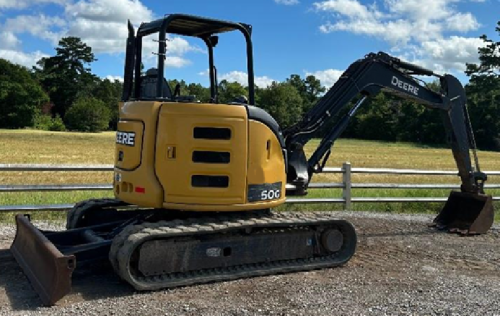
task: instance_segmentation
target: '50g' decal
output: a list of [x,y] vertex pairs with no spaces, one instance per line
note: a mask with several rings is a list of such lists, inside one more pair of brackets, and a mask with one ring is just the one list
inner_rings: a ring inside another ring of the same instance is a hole
[[280,198],[282,193],[282,182],[275,182],[277,183],[253,184],[248,186],[248,202],[266,201],[271,200],[275,200]]
[[261,193],[261,200],[270,200],[277,199],[279,198],[281,194],[281,190],[279,189],[274,190],[270,189],[271,190],[263,190]]

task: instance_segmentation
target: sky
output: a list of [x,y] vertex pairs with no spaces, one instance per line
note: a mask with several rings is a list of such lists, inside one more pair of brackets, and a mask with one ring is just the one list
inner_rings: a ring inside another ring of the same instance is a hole
[[[31,68],[42,57],[54,55],[58,41],[64,36],[78,36],[92,48],[98,61],[91,64],[92,72],[103,78],[122,79],[128,18],[137,27],[143,22],[151,21],[172,13],[184,13],[251,24],[253,28],[254,64],[257,86],[264,87],[275,81],[283,81],[293,73],[303,77],[313,73],[326,86],[331,86],[351,63],[370,52],[384,51],[399,58],[416,63],[441,73],[452,73],[467,82],[467,78],[463,73],[466,64],[478,61],[477,49],[485,43],[478,36],[485,34],[496,40],[495,26],[500,17],[500,0],[256,0],[67,0],[0,0],[0,57]],[[208,85],[208,56],[204,42],[198,39],[169,35],[165,77]],[[219,44],[215,49],[215,61],[220,79],[246,83],[246,59],[245,40],[239,32],[220,35]],[[155,67],[156,35],[144,38],[143,54],[146,68]]]

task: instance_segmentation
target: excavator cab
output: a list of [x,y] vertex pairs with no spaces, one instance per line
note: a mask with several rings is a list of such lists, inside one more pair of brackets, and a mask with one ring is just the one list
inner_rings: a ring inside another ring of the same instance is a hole
[[[161,19],[141,24],[136,33],[132,24],[128,22],[128,33],[124,79],[124,87],[122,97],[123,102],[133,100],[183,101],[184,97],[179,99],[178,89],[174,86],[174,91],[166,91],[165,86],[165,63],[168,46],[167,34],[171,34],[200,39],[205,43],[208,54],[208,64],[211,99],[210,103],[218,103],[217,69],[215,65],[214,48],[218,45],[220,34],[232,32],[240,32],[246,40],[246,61],[248,81],[248,105],[254,105],[255,99],[253,56],[252,29],[251,25],[182,14],[170,14]],[[146,71],[145,77],[141,73],[142,61],[142,48],[145,37],[153,34],[157,34],[158,51],[153,53],[158,56],[156,68]],[[151,82],[151,78],[156,77],[156,89],[149,87],[147,98],[140,86],[144,84],[144,78]]]

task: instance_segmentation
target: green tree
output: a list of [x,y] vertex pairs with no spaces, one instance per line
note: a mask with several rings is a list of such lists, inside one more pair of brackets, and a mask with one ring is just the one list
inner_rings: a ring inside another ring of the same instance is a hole
[[305,113],[317,102],[322,93],[326,92],[326,88],[322,86],[320,80],[314,76],[310,75],[303,79],[298,74],[293,74],[285,81],[295,87],[301,97],[303,101],[303,109]]
[[202,103],[206,103],[210,102],[210,97],[211,99],[210,93],[210,89],[205,87],[204,87],[200,84],[198,84],[192,83],[187,86],[187,94],[195,96],[197,100],[201,101]]
[[39,130],[54,131],[65,131],[66,129],[64,123],[61,118],[57,115],[54,117],[48,114],[44,114],[40,113],[35,117],[34,122],[34,128]]
[[273,82],[270,86],[259,91],[260,107],[264,109],[274,117],[282,128],[285,128],[297,122],[301,118],[303,101],[298,91],[292,84],[285,82],[281,83]]
[[219,103],[229,103],[233,102],[237,98],[243,96],[248,97],[248,92],[240,83],[236,82],[228,82],[227,80],[223,80],[219,83],[218,92],[218,99]]
[[168,80],[168,83],[172,91],[173,94],[177,85],[179,85],[180,89],[180,93],[181,95],[185,95],[186,94],[187,84],[184,80],[180,80],[180,81],[176,79],[171,79],[173,80]]
[[[362,106],[355,117],[351,120],[351,124],[346,131],[345,136],[366,139],[392,141],[405,141],[421,143],[444,144],[446,140],[446,135],[441,116],[439,110],[427,109],[422,104],[401,98],[397,96],[382,92],[375,97],[371,99]],[[434,91],[439,91],[440,87],[438,81],[427,84],[427,87]]]
[[21,66],[13,64],[5,59],[0,59],[0,127],[5,128],[21,128],[35,125],[34,122],[36,116],[40,111],[43,104],[49,101],[47,94],[42,89],[38,82],[33,78],[27,69]]
[[392,100],[388,95],[381,93],[364,105],[364,109],[358,113],[357,117],[356,132],[358,137],[365,139],[380,140],[385,140],[387,141],[396,139],[396,133],[395,126],[397,121],[400,104],[400,102]]
[[96,60],[91,48],[84,43],[77,37],[65,37],[60,40],[56,49],[56,56],[43,58],[37,62],[38,67],[34,68],[36,74],[45,90],[49,93],[50,98],[54,105],[53,111],[65,119],[65,114],[67,110],[79,96],[90,93],[97,77],[91,73],[90,67],[90,63]]
[[117,80],[113,82],[107,79],[97,81],[97,82],[91,94],[97,99],[101,100],[106,106],[110,114],[109,129],[116,130],[119,117],[118,109],[118,105],[120,101],[123,87],[123,84]]
[[105,103],[102,101],[92,97],[79,97],[67,112],[66,115],[66,127],[71,130],[86,132],[99,132],[108,129],[110,118],[110,112]]
[[[435,109],[427,109],[422,104],[418,104],[411,102],[414,106],[420,108],[420,115],[416,116],[416,124],[413,138],[409,141],[418,142],[424,144],[446,144],[446,131],[443,122],[441,110]],[[426,87],[435,92],[439,93],[441,89],[440,82],[437,80],[427,84]],[[403,124],[401,128],[406,127]],[[412,124],[408,121],[408,125]]]
[[[424,111],[434,112],[434,115],[439,119],[440,119],[439,115],[436,110],[429,110],[424,108],[421,104],[417,104],[413,102],[409,101],[403,101],[399,100],[400,105],[398,111],[397,120],[394,127],[396,134],[394,140],[400,141],[411,142],[417,142],[421,143],[423,140],[422,134],[425,132],[422,126],[422,116]],[[383,125],[382,129],[386,127]]]
[[312,75],[308,75],[310,76],[307,76],[304,82],[305,82],[306,91],[304,96],[306,100],[305,101],[306,103],[304,107],[304,110],[309,110],[317,101],[320,97],[326,90],[326,89],[321,83],[319,79],[315,78],[316,77]]
[[297,74],[293,74],[288,78],[285,81],[295,87],[297,91],[301,96],[305,94],[306,90],[306,88],[304,80]]
[[[500,46],[500,41],[495,42],[487,37],[487,35],[483,35],[479,37],[485,42],[485,46],[478,49],[479,57],[480,64],[467,64],[466,74],[473,79],[476,77],[480,77],[484,75],[491,76],[496,78],[500,78],[500,58],[499,54]],[[500,21],[498,21],[497,26],[495,30],[500,34]]]
[[[500,49],[500,41],[494,41],[484,35],[480,37],[484,41],[485,46],[478,49],[480,64],[467,64],[466,74],[471,77],[469,83],[466,87],[466,91],[468,99],[469,112],[477,143],[479,147],[486,149],[500,150],[500,57],[499,53]],[[497,25],[496,30],[500,36],[500,20]]]

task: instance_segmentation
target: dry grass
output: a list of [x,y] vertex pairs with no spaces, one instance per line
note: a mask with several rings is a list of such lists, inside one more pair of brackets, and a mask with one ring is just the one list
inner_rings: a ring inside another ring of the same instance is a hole
[[[114,157],[114,132],[109,132],[94,134],[59,132],[50,132],[26,130],[0,130],[0,163],[66,164],[113,164]],[[83,172],[79,173],[69,172],[1,172],[0,177],[0,184],[50,184],[107,183],[112,182],[112,175],[108,172]]]
[[[457,170],[455,162],[453,158],[451,150],[447,148],[437,148],[425,146],[421,146],[409,143],[395,143],[374,141],[352,140],[345,140],[341,139],[336,144],[328,162],[328,166],[340,167],[344,162],[349,161],[353,167],[382,168],[418,169],[435,170]],[[459,179],[453,176],[437,176],[383,175],[375,175],[359,174],[353,176],[353,182],[375,182],[406,183],[458,183]],[[500,153],[496,152],[479,151],[478,153],[480,164],[482,170],[500,170]],[[320,182],[325,182],[335,179],[340,180],[340,176],[328,174],[315,175],[315,181]],[[307,154],[311,154],[318,144],[317,140],[310,142],[306,148]]]
[[28,130],[0,130],[0,147],[2,150],[0,153],[0,160],[3,163],[42,163],[65,164],[113,164],[113,158],[114,132],[95,133],[51,132]]
[[[0,163],[10,163],[63,164],[113,164],[114,157],[114,132],[109,132],[94,134],[59,132],[50,132],[26,130],[0,130]],[[0,184],[76,184],[85,183],[92,184],[112,182],[112,174],[108,172],[0,172]],[[58,192],[44,193],[40,192],[24,193],[0,193],[0,205],[35,204],[49,204],[70,203],[93,197],[112,196],[112,192]],[[0,214],[0,218],[11,218],[10,214]]]
[[[409,143],[396,143],[388,142],[341,139],[336,144],[326,166],[339,167],[348,160],[353,167],[380,168],[421,169],[428,170],[457,170],[451,150],[447,148],[432,147]],[[459,184],[461,180],[456,176],[381,175],[363,174],[355,174],[351,177],[354,183],[389,183],[430,184]],[[450,190],[411,189],[353,189],[353,197],[446,197]],[[389,212],[432,213],[438,212],[442,208],[442,203],[395,203],[365,204],[353,204],[354,210],[372,210]],[[500,153],[496,152],[478,151],[481,170],[500,170]],[[341,190],[310,190],[308,197],[324,198],[329,197],[341,197]],[[339,174],[320,174],[314,176],[314,182],[341,182],[343,177]],[[309,156],[320,142],[316,140],[309,143],[305,150]],[[500,183],[500,176],[491,176],[489,183]],[[342,209],[342,205],[328,205],[328,209]],[[488,194],[500,195],[500,190],[488,190]],[[325,205],[309,206],[314,209],[324,209]],[[297,206],[287,207],[294,210]],[[500,203],[496,203],[498,209]]]
[[[108,132],[95,134],[22,130],[0,130],[0,163],[84,164],[114,164],[114,132]],[[338,167],[345,161],[350,161],[353,167],[433,169],[457,170],[450,150],[446,148],[425,147],[407,143],[396,143],[341,139],[337,143],[327,165]],[[108,183],[112,182],[112,174],[108,172],[0,172],[0,184],[49,184]],[[54,193],[0,193],[0,205],[69,203],[92,197],[110,196],[112,192],[58,192]],[[459,183],[459,178],[451,176],[405,176],[383,175],[353,175],[354,182],[424,183]],[[377,196],[381,197],[400,196],[445,196],[448,190],[353,190],[354,196]],[[434,211],[439,208],[439,204],[397,204],[355,205],[356,209],[373,209],[385,211]],[[500,170],[500,153],[479,151],[479,159],[483,170]],[[331,197],[340,196],[340,190],[311,190],[310,197]],[[340,175],[315,175],[314,182],[334,182],[341,181]],[[306,148],[308,155],[317,147],[318,141],[312,141]],[[492,182],[500,182],[500,177],[491,177]],[[500,196],[500,190],[489,192]],[[341,208],[341,205],[335,205],[328,208]]]

